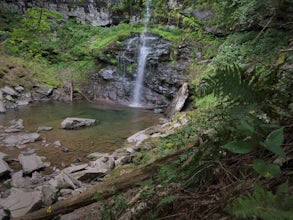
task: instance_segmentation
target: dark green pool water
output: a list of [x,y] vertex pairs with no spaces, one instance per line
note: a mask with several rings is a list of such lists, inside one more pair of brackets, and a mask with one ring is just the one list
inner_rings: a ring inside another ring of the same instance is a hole
[[[96,152],[110,152],[122,146],[126,138],[140,130],[144,129],[157,123],[158,119],[160,115],[154,113],[150,110],[146,110],[121,106],[101,104],[94,104],[82,102],[70,104],[66,103],[54,102],[56,103],[43,103],[35,104],[31,106],[9,111],[5,114],[0,115],[0,121],[1,125],[8,125],[9,120],[22,118],[24,121],[25,132],[35,132],[39,126],[50,126],[54,129],[50,131],[41,131],[41,137],[49,146],[45,147],[45,142],[40,141],[33,144],[27,146],[36,149],[36,153],[41,156],[46,156],[51,163],[57,165],[62,163],[66,165],[71,164],[77,157],[85,158],[89,153]],[[79,130],[67,130],[61,129],[61,122],[67,117],[95,118],[98,122],[97,125]],[[52,145],[53,141],[60,141],[62,145],[69,149],[68,153],[61,152],[61,148],[57,148]]]

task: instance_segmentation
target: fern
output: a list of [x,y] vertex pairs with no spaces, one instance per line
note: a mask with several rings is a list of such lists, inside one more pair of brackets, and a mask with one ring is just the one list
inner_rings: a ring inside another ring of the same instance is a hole
[[216,69],[216,75],[209,77],[206,81],[206,86],[203,91],[205,95],[212,93],[217,97],[225,98],[230,101],[245,103],[254,103],[256,97],[253,87],[248,79],[245,75],[243,70],[237,65],[233,65],[231,66],[225,66],[224,68],[220,68]]
[[286,182],[278,187],[275,195],[272,192],[265,189],[258,185],[255,186],[253,193],[239,198],[233,203],[227,209],[229,213],[235,216],[244,218],[253,217],[258,217],[265,220],[288,220],[293,219],[293,196],[288,195],[288,183]]

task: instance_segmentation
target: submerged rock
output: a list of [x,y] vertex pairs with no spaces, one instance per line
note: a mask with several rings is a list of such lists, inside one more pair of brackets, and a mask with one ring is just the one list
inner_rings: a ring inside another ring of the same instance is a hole
[[72,118],[68,117],[62,121],[61,126],[64,129],[78,129],[82,127],[86,127],[94,125],[96,122],[96,120],[95,119],[81,118]]

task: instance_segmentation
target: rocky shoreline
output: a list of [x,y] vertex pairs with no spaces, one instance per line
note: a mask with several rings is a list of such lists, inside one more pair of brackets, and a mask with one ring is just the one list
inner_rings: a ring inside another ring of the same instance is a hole
[[[58,201],[80,193],[101,182],[106,176],[110,175],[112,170],[127,164],[133,163],[133,159],[138,155],[141,149],[141,143],[150,138],[164,137],[170,135],[177,129],[187,122],[187,119],[176,121],[169,120],[162,118],[158,126],[153,126],[137,133],[128,138],[125,145],[111,153],[107,153],[95,152],[88,155],[89,163],[83,163],[79,162],[63,169],[59,169],[51,165],[51,164],[44,155],[37,155],[32,145],[40,143],[42,146],[46,146],[46,139],[42,137],[42,132],[49,132],[54,128],[45,126],[39,127],[36,132],[26,132],[22,119],[15,119],[10,121],[8,126],[0,126],[0,147],[12,150],[17,149],[21,150],[17,157],[13,157],[9,154],[0,152],[0,175],[1,179],[0,184],[1,191],[0,198],[0,215],[1,219],[9,219],[25,215],[25,214],[53,204]],[[16,108],[21,99],[24,104],[23,94],[16,90],[16,88],[6,87],[1,91],[6,95],[1,100],[5,107],[14,105]],[[66,118],[60,125],[65,129],[77,129],[81,126],[90,126],[95,122],[88,119],[77,121],[79,119]],[[56,140],[53,146],[61,148],[63,152],[67,151],[60,141]],[[48,99],[48,94],[53,94],[53,89],[44,94]],[[11,168],[11,164],[17,164],[18,169]],[[27,105],[35,99],[31,98],[27,101]],[[8,100],[7,97],[12,96],[14,100]],[[51,169],[50,173],[46,172],[45,169]],[[33,95],[36,91],[31,92]],[[69,126],[71,121],[72,127]],[[92,122],[87,124],[85,122]]]
[[[70,101],[70,96],[63,90],[59,88],[50,88],[46,85],[41,83],[35,83],[32,89],[25,88],[20,85],[14,87],[6,85],[0,89],[0,113],[5,113],[9,109],[16,109],[21,107],[26,106],[34,102],[47,101],[53,100],[56,101],[66,101],[66,102]],[[75,93],[75,99],[81,99],[82,97]]]

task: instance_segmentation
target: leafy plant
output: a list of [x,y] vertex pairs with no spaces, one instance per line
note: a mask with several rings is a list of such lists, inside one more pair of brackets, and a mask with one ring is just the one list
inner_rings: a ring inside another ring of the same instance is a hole
[[147,199],[151,198],[154,193],[155,193],[153,181],[152,179],[149,179],[145,180],[139,183],[139,184],[145,188],[142,189],[144,189],[140,195],[141,198],[143,199]]
[[[217,69],[215,74],[206,79],[206,86],[202,88],[204,94],[212,94],[217,97],[222,99],[220,108],[226,108],[219,112],[225,122],[226,132],[230,136],[229,140],[225,135],[225,144],[221,144],[221,148],[233,153],[240,154],[245,154],[260,149],[264,150],[265,149],[282,157],[287,156],[281,146],[284,140],[283,128],[272,130],[275,126],[269,124],[269,120],[264,112],[265,112],[268,106],[263,98],[258,86],[258,80],[254,78],[252,79],[239,66],[235,66]],[[273,164],[267,164],[262,160],[259,159],[254,162],[252,166],[256,172],[265,177],[271,178],[280,173],[280,166]],[[220,128],[223,133],[224,129]]]
[[266,220],[289,220],[293,218],[293,196],[289,194],[288,182],[286,182],[280,185],[279,185],[277,189],[275,194],[269,191],[258,185],[255,186],[253,193],[248,195],[239,197],[237,200],[227,207],[228,212],[237,217],[245,218],[249,218],[256,217]]
[[157,206],[161,206],[165,204],[172,203],[174,201],[174,197],[172,196],[167,196],[163,198],[159,201],[159,202]]
[[98,195],[96,195],[96,198],[98,202],[101,202],[102,206],[102,208],[100,214],[100,219],[105,220],[114,220],[118,218],[129,206],[128,204],[121,196],[117,195],[113,197],[112,197],[110,201],[106,200],[104,200],[102,196]]

